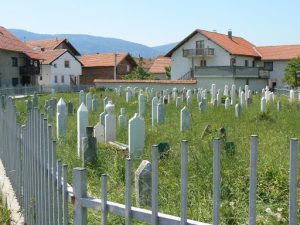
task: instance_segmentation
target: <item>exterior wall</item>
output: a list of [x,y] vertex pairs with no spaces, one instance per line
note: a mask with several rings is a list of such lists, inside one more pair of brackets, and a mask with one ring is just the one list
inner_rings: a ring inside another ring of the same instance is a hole
[[[42,80],[40,80],[40,76],[38,76],[38,84],[41,85],[70,85],[70,77],[77,77],[78,81],[78,77],[82,74],[82,70],[81,65],[70,53],[66,52],[61,56],[57,59],[50,64],[52,65],[42,65]],[[70,68],[65,68],[64,64],[65,60],[68,60],[70,64]],[[55,76],[57,76],[57,83],[55,83]],[[64,76],[64,82],[62,82],[62,76]]]
[[66,49],[74,55],[76,55],[76,51],[75,53],[72,48],[68,47],[70,46],[64,42],[62,42],[62,43],[58,45],[55,49]]
[[[185,43],[179,48],[173,52],[171,59],[172,59],[171,64],[171,79],[176,80],[178,79],[188,72],[189,72],[193,65],[196,66],[200,66],[201,60],[205,58],[207,67],[212,66],[230,66],[230,58],[236,58],[236,66],[245,66],[245,60],[248,60],[249,64],[249,67],[252,67],[252,61],[256,58],[252,57],[233,55],[231,55],[224,49],[218,45],[211,41],[206,37],[198,33]],[[201,41],[199,40],[204,40],[204,44],[205,48],[214,48],[214,56],[209,56],[201,57],[203,56],[189,57],[183,57],[183,49],[196,49],[196,41]]]
[[[83,84],[94,84],[94,80],[97,79],[109,79],[113,80],[114,78],[114,68],[115,67],[112,66],[108,67],[83,67],[82,70],[82,76],[80,76],[80,83]],[[127,74],[131,73],[134,68],[134,67],[128,60],[124,59],[118,64],[117,69],[117,79],[121,79]]]
[[[21,82],[20,70],[19,67],[24,65],[24,55],[23,53],[8,51],[4,50],[0,50],[0,87],[12,86],[12,80],[13,78],[17,78],[18,80],[18,84],[22,83]],[[12,57],[16,57],[18,60],[18,66],[16,67],[12,66]]]
[[215,78],[205,77],[206,78],[200,77],[202,78],[197,78],[197,86],[205,89],[210,90],[212,84],[216,84],[216,89],[219,89],[223,91],[226,84],[231,88],[231,84],[235,84],[237,89],[237,91],[240,86],[244,90],[244,86],[248,83],[249,89],[255,91],[260,91],[269,84],[267,79],[247,78],[248,79],[244,78],[239,79],[230,77],[213,77]]
[[97,88],[107,88],[112,89],[121,87],[125,88],[129,86],[130,87],[136,87],[145,89],[146,87],[151,88],[152,88],[156,91],[166,90],[167,89],[171,91],[174,87],[175,87],[180,90],[184,88],[188,89],[192,89],[197,88],[197,83],[196,81],[186,82],[182,82],[178,81],[177,83],[155,80],[145,81],[147,80],[141,81],[130,81],[128,80],[124,81],[120,81],[108,82],[104,80],[98,80],[95,84]]
[[269,85],[272,86],[272,83],[275,82],[276,82],[276,86],[277,88],[284,87],[286,84],[282,81],[284,77],[284,72],[285,68],[287,65],[289,61],[273,61],[273,71],[270,71],[270,80]]

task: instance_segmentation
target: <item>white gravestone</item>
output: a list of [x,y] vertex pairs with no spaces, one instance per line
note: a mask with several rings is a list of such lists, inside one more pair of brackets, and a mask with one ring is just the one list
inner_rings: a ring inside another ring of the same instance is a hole
[[84,103],[84,101],[85,95],[83,90],[82,89],[79,93],[79,104]]
[[241,105],[240,104],[236,104],[235,107],[235,117],[239,118],[241,115]]
[[116,139],[116,117],[113,113],[115,108],[115,106],[110,100],[106,106],[106,110],[108,114],[105,117],[105,143],[107,143],[110,141],[115,141]]
[[267,98],[263,97],[261,99],[261,111],[262,113],[266,111],[266,99]]
[[144,119],[139,117],[137,113],[135,113],[134,117],[129,120],[128,131],[128,137],[129,149],[130,157],[134,158],[137,157],[144,155],[144,151],[145,133],[145,123]]
[[123,129],[126,129],[127,127],[127,118],[125,112],[125,108],[121,108],[120,111],[121,114],[119,115],[118,119],[119,123],[119,127]]
[[176,103],[176,107],[180,107],[181,103],[181,97],[177,97],[176,100],[175,105]]
[[141,93],[138,98],[139,106],[139,115],[140,117],[144,117],[145,115],[145,98],[143,94]]
[[86,96],[86,106],[89,112],[91,110],[92,104],[92,94],[91,93],[87,93]]
[[225,109],[228,109],[230,106],[230,101],[228,97],[226,97],[225,102]]
[[94,128],[94,137],[97,139],[97,143],[104,143],[105,141],[105,132],[104,127],[99,121]]
[[84,103],[81,103],[81,104],[77,111],[77,149],[78,157],[82,156],[81,155],[82,143],[82,139],[83,137],[87,137],[86,130],[87,125],[88,127],[88,111]]
[[156,97],[155,96],[152,100],[152,126],[154,126],[157,122],[157,112],[158,98]]
[[151,206],[151,201],[152,181],[152,167],[150,162],[146,160],[143,160],[138,168],[135,173],[135,183],[136,203],[139,208],[140,207]]
[[57,117],[56,121],[57,125],[57,138],[59,139],[66,136],[67,126],[67,106],[63,99],[61,97],[59,101],[57,104]]
[[164,122],[165,117],[164,112],[164,104],[160,102],[157,104],[157,123],[159,124],[163,124]]
[[181,110],[180,125],[180,131],[183,131],[181,132],[188,130],[190,127],[190,114],[189,110],[185,107]]

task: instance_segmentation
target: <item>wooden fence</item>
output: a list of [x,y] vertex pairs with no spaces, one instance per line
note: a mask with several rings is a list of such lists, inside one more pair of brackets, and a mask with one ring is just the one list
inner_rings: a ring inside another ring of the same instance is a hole
[[[13,99],[1,96],[0,101],[0,156],[16,194],[17,198],[23,209],[26,225],[65,225],[69,224],[68,202],[73,203],[73,225],[88,225],[87,212],[89,208],[101,211],[101,224],[106,225],[108,213],[124,217],[125,225],[130,225],[133,219],[155,225],[209,225],[207,224],[187,219],[188,183],[188,141],[181,141],[181,156],[180,217],[159,213],[158,190],[158,145],[152,145],[152,193],[151,210],[132,207],[132,159],[126,159],[124,163],[126,164],[125,177],[126,181],[125,204],[107,201],[107,177],[104,173],[101,177],[101,195],[99,199],[87,195],[87,171],[83,168],[73,168],[73,188],[67,185],[67,165],[62,165],[62,162],[56,160],[56,144],[52,137],[52,129],[44,115],[36,108],[27,113],[27,120],[25,125],[18,124],[16,108]],[[298,162],[298,139],[291,139],[290,146],[290,186],[289,209],[289,225],[297,225],[297,184]],[[256,225],[256,204],[258,141],[258,136],[251,136],[250,159],[249,225]],[[221,138],[215,138],[213,145],[213,207],[212,211],[213,217],[212,225],[220,224],[220,153]]]

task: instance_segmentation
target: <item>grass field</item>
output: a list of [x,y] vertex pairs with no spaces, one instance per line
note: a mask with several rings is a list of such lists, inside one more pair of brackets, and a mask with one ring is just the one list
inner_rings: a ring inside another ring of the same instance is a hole
[[5,202],[4,202],[2,193],[0,193],[0,224],[3,225],[10,225],[10,212],[7,208]]
[[[203,222],[212,223],[212,169],[213,155],[212,148],[213,138],[218,137],[220,127],[226,128],[228,140],[233,141],[235,145],[235,154],[231,155],[226,153],[222,142],[221,165],[221,224],[248,224],[250,135],[255,134],[259,135],[258,166],[257,215],[257,224],[288,224],[289,156],[289,146],[290,138],[294,137],[299,138],[300,132],[300,106],[299,102],[291,104],[284,97],[280,99],[283,105],[282,110],[278,112],[276,108],[276,102],[268,102],[266,113],[260,113],[260,96],[253,96],[253,102],[247,109],[243,107],[241,118],[235,118],[233,106],[228,111],[221,107],[215,109],[210,105],[207,112],[201,113],[198,108],[198,104],[194,95],[190,108],[191,116],[191,129],[185,133],[180,132],[180,111],[183,106],[176,109],[174,100],[165,106],[166,117],[163,125],[151,127],[151,101],[146,103],[146,114],[145,118],[146,126],[145,156],[134,161],[134,171],[139,165],[142,159],[151,160],[151,145],[163,142],[169,143],[171,147],[168,155],[159,161],[159,211],[169,214],[179,216],[180,212],[180,140],[188,140],[189,167],[188,174],[188,218]],[[108,185],[108,200],[124,204],[125,182],[125,161],[123,155],[111,146],[98,145],[98,159],[96,164],[87,166],[88,172],[88,193],[92,196],[100,196],[100,176],[103,172],[109,175]],[[58,141],[57,150],[58,157],[69,166],[68,177],[71,184],[72,168],[80,166],[81,162],[77,157],[77,135],[76,114],[68,116],[67,135],[65,141]],[[103,110],[103,97],[108,96],[116,106],[115,114],[119,116],[121,107],[125,107],[128,121],[138,110],[137,98],[130,103],[126,103],[124,93],[119,97],[112,92],[96,91],[100,106],[98,112],[89,114],[89,124],[94,126],[99,121],[99,115]],[[77,110],[79,103],[79,93],[56,93],[56,100],[62,97],[66,102],[71,101]],[[25,100],[17,100],[17,110],[20,114],[20,121],[24,124],[25,116]],[[117,141],[128,144],[128,131],[117,128]],[[90,219],[89,224],[99,224],[100,212],[91,211],[89,215]],[[109,224],[124,224],[124,219],[109,215]],[[203,130],[207,124],[211,125],[211,133],[201,138]],[[47,95],[40,96],[39,104],[42,111],[45,100],[51,97]],[[54,121],[53,126],[53,136],[56,132]],[[138,221],[133,224],[143,224]],[[133,196],[133,205],[135,201]]]

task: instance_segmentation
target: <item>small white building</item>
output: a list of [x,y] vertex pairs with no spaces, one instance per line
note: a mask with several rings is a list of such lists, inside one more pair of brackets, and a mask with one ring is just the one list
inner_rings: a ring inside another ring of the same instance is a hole
[[227,35],[203,30],[196,30],[188,36],[170,51],[166,56],[171,57],[171,80],[184,79],[197,79],[199,86],[208,89],[212,83],[216,84],[217,88],[223,88],[225,84],[230,85],[234,83],[238,86],[243,86],[247,84],[253,90],[260,90],[268,84],[269,73],[262,68],[257,67],[257,62],[260,61],[260,55],[253,44],[240,37],[233,36],[230,30]]
[[284,71],[289,61],[292,59],[300,56],[300,45],[280,45],[278,46],[260,46],[255,48],[259,51],[259,52],[261,56],[261,60],[260,65],[270,72],[269,86],[272,88],[276,87],[278,88],[286,86],[283,81],[284,75]]
[[82,73],[82,65],[80,61],[72,54],[68,50],[64,49],[58,49],[56,50],[46,50],[40,53],[43,59],[41,62],[41,73],[38,77],[37,83],[40,85],[52,86],[53,85],[79,85],[79,77]]

